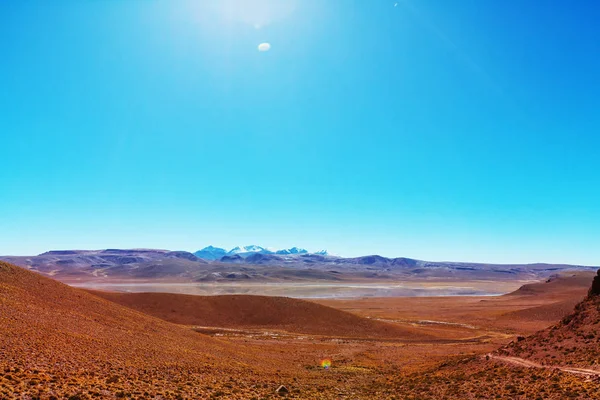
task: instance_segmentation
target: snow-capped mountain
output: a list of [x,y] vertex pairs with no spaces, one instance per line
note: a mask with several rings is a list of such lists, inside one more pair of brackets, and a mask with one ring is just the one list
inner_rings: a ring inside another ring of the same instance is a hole
[[296,256],[312,254],[324,256],[330,255],[326,250],[322,250],[315,252],[310,252],[304,248],[295,247],[277,250],[255,245],[249,245],[245,246],[237,246],[228,251],[222,248],[212,246],[208,246],[194,253],[199,258],[212,261],[215,260],[219,260],[225,256],[238,256],[244,258],[256,254],[270,255],[274,254],[282,256]]
[[232,249],[226,254],[230,255],[237,254],[243,255],[242,254],[252,253],[271,254],[272,254],[272,252],[260,246],[254,245],[250,245],[246,246],[237,246]]
[[284,255],[289,255],[304,254],[308,254],[308,250],[296,247],[293,247],[289,249],[276,250],[275,254]]

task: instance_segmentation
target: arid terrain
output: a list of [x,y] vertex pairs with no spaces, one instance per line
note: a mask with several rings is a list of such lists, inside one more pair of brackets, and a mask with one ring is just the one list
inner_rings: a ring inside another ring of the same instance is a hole
[[[0,398],[12,399],[105,398],[220,398],[257,399],[286,397],[309,399],[377,398],[404,399],[533,399],[596,398],[600,388],[598,361],[598,295],[589,292],[595,273],[585,271],[565,273],[501,296],[326,299],[309,301],[289,298],[236,295],[209,297],[159,293],[116,293],[88,291],[72,287],[14,265],[0,262]],[[331,360],[331,368],[320,367],[323,359]]]

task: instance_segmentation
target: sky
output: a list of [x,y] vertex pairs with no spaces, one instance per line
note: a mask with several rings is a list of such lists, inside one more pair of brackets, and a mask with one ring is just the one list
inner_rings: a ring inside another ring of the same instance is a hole
[[0,255],[31,255],[54,249],[154,248],[195,251],[209,244],[227,248],[251,243],[274,248],[297,246],[347,256],[374,254],[438,261],[546,262],[600,265],[600,24],[600,3],[593,1],[449,0],[239,0],[205,1],[147,0],[45,1],[4,0],[0,8]]

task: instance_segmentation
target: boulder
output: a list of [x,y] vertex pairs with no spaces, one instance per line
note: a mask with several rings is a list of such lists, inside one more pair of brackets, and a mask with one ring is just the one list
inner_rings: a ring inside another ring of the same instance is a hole
[[280,395],[285,395],[289,393],[289,391],[284,385],[280,385],[276,390],[275,392]]

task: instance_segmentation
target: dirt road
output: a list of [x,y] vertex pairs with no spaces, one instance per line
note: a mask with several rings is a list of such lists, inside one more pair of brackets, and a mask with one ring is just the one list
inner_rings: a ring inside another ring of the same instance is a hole
[[555,370],[559,370],[568,373],[582,375],[590,377],[600,377],[600,371],[590,369],[586,369],[569,367],[554,366],[544,365],[528,360],[516,357],[501,356],[490,354],[488,354],[484,357],[487,359],[491,359],[522,367],[531,368],[535,368]]

